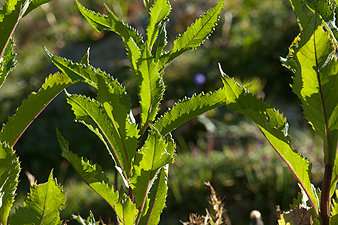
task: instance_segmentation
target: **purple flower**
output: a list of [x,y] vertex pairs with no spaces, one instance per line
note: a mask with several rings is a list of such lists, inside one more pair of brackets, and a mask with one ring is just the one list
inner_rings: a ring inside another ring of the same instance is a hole
[[206,76],[204,74],[198,73],[194,76],[194,81],[195,85],[199,86],[200,85],[204,84],[206,81]]

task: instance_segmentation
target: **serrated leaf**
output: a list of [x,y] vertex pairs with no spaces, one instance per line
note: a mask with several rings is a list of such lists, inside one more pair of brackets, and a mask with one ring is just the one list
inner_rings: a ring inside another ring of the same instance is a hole
[[0,143],[0,201],[0,224],[7,224],[7,222],[10,210],[13,205],[14,201],[15,193],[17,188],[20,170],[20,164],[17,156],[14,151],[11,147],[4,143]]
[[194,22],[191,26],[187,28],[187,30],[174,41],[174,45],[171,53],[160,58],[159,70],[161,68],[169,62],[170,62],[187,50],[192,50],[199,46],[211,35],[218,20],[221,10],[223,7],[225,0],[221,0],[216,6],[208,11],[202,16]]
[[94,164],[89,161],[82,158],[80,158],[69,150],[69,144],[67,140],[63,137],[58,129],[56,129],[57,136],[59,144],[60,147],[62,151],[61,155],[69,162],[88,186],[95,182],[101,182],[108,183],[108,179],[103,172],[101,167],[98,165]]
[[338,96],[334,93],[338,91],[338,86],[334,84],[338,83],[338,64],[337,60],[334,56],[334,46],[327,33],[324,31],[322,26],[318,26],[318,27],[310,39],[303,39],[302,34],[298,43],[298,47],[294,50],[295,52],[294,57],[297,62],[297,67],[293,81],[292,89],[302,101],[302,107],[304,111],[304,114],[312,125],[315,131],[320,135],[324,142],[325,165],[329,162],[332,167],[335,161],[338,133]]
[[135,220],[135,216],[137,211],[130,198],[124,195],[120,196],[117,190],[116,192],[113,187],[108,185],[108,178],[104,174],[100,166],[96,164],[93,164],[87,160],[80,158],[75,154],[69,151],[69,145],[67,141],[62,137],[61,133],[57,129],[57,134],[60,147],[62,151],[62,156],[70,162],[73,167],[88,186],[92,189],[104,199],[115,211],[121,221],[130,221]]
[[153,45],[152,50],[151,52],[154,58],[154,61],[157,62],[162,54],[163,52],[164,47],[167,45],[167,36],[166,25],[168,24],[169,20],[169,19],[162,22],[159,28],[158,34]]
[[51,60],[54,64],[56,66],[64,73],[70,77],[74,82],[84,82],[96,88],[98,83],[97,77],[97,73],[99,73],[103,74],[105,72],[100,71],[99,69],[95,70],[92,66],[88,66],[87,63],[81,64],[83,63],[75,63],[70,60],[60,57],[55,56],[45,48],[44,49],[45,51]]
[[150,225],[156,225],[158,224],[160,220],[160,216],[165,206],[166,199],[168,187],[167,188],[168,171],[169,165],[162,167],[157,176],[157,178],[153,184],[151,188],[148,196],[149,198],[149,204],[147,212],[141,219],[139,224],[141,225],[145,224]]
[[147,126],[148,122],[152,122],[156,117],[160,102],[162,100],[165,88],[162,77],[158,72],[156,66],[149,50],[149,49],[145,48],[140,63],[139,70],[141,74],[142,80],[140,88],[140,94],[139,92],[140,97],[141,115],[141,127],[143,128]]
[[25,16],[33,10],[40,6],[41,5],[49,2],[52,0],[30,0],[30,2],[29,6],[23,16]]
[[147,38],[148,38],[147,42],[147,46],[151,52],[153,47],[156,37],[158,37],[159,28],[161,27],[161,23],[168,15],[170,13],[171,7],[168,0],[157,0],[153,5],[150,10],[150,14],[149,23],[147,27]]
[[325,26],[327,29],[332,35],[333,41],[334,39],[335,44],[337,44],[338,36],[338,28],[336,24],[336,2],[331,0],[327,0],[313,1],[305,0],[303,4],[305,3],[307,7],[311,10],[313,14],[318,14],[323,21]]
[[14,43],[13,39],[11,39],[4,52],[2,60],[0,56],[0,88],[1,88],[6,79],[8,74],[14,69],[17,64],[17,62],[15,58],[16,54],[14,54],[13,49]]
[[102,31],[106,30],[110,30],[111,26],[110,20],[107,15],[102,15],[99,13],[95,13],[95,12],[88,9],[87,9],[76,0],[77,5],[79,10],[81,13],[87,20],[93,28],[99,32]]
[[337,224],[338,222],[338,206],[337,199],[338,193],[336,189],[335,193],[336,191],[336,197],[331,199],[332,203],[330,207],[331,207],[330,210],[330,224]]
[[269,105],[265,103],[260,99],[258,99],[250,93],[248,93],[246,89],[230,78],[220,69],[222,75],[222,79],[227,96],[225,100],[227,107],[232,110],[236,111],[245,115],[252,119],[256,123],[267,140],[290,169],[305,192],[309,199],[318,217],[319,213],[318,211],[319,205],[316,195],[313,191],[310,181],[310,168],[308,161],[291,148],[289,141],[290,139],[287,133],[288,126],[284,117],[279,112]]
[[101,222],[96,222],[96,221],[92,212],[90,210],[90,214],[86,220],[84,219],[79,215],[72,215],[73,219],[77,220],[81,225],[97,225]]
[[5,1],[5,4],[3,5],[3,9],[0,13],[0,31],[1,35],[0,40],[0,63],[3,59],[3,56],[6,48],[17,25],[20,19],[20,16],[22,7],[22,3],[17,1]]
[[[114,13],[107,7],[105,5],[106,11],[107,9],[108,16],[99,14],[92,11],[88,9],[83,6],[76,0],[79,10],[92,26],[96,31],[107,30],[112,31],[120,35],[126,47],[133,72],[136,76],[138,58],[140,58],[142,49],[144,48],[144,45],[142,37],[135,29],[124,23],[116,17]],[[135,77],[139,83],[140,81],[140,77]]]
[[0,140],[5,141],[11,145],[14,146],[23,133],[27,128],[36,118],[42,111],[63,89],[73,84],[69,78],[65,74],[59,73],[55,73],[47,78],[42,86],[37,93],[33,92],[28,96],[28,99],[23,100],[21,106],[17,109],[15,114],[9,118],[6,124],[2,128],[0,135]]
[[98,78],[98,85],[97,100],[102,103],[116,130],[120,135],[122,140],[128,139],[128,148],[136,149],[138,145],[138,138],[139,138],[137,126],[135,123],[130,123],[128,118],[131,108],[131,104],[130,99],[123,86],[116,81],[118,80],[114,80],[110,77],[106,77],[105,81],[100,75]]
[[179,126],[197,116],[201,114],[217,107],[225,104],[224,102],[226,97],[226,93],[224,93],[224,89],[220,89],[216,92],[206,94],[202,93],[198,95],[194,95],[190,98],[186,98],[178,102],[161,117],[155,121],[154,125],[164,137]]
[[121,204],[116,205],[115,210],[120,222],[119,224],[126,225],[134,224],[138,211],[135,205],[128,196],[124,194],[124,195],[120,197],[119,201]]
[[[141,149],[137,153],[135,157],[133,171],[133,176],[131,179],[131,186],[133,190],[133,194],[135,199],[136,206],[140,211],[138,217],[138,219],[147,212],[148,208],[149,201],[148,194],[156,178],[158,173],[162,167],[170,163],[174,163],[174,151],[175,149],[173,144],[162,138],[160,134],[157,131],[153,130],[148,134],[148,137],[145,143]],[[170,138],[169,141],[173,141]]]
[[39,224],[44,225],[61,224],[60,215],[60,211],[65,208],[66,204],[66,199],[64,191],[62,189],[53,178],[52,171],[51,172],[47,183],[36,185],[30,188],[30,193],[25,200],[24,207],[19,207],[11,217],[10,220],[11,224],[15,224],[19,225],[24,224]]
[[115,161],[117,167],[122,170],[119,170],[121,174],[124,179],[126,186],[129,187],[127,179],[130,178],[131,168],[131,160],[135,154],[135,149],[129,148],[129,141],[134,143],[133,139],[129,140],[125,140],[121,138],[105,109],[101,104],[93,99],[88,98],[80,95],[75,95],[67,94],[67,102],[71,105],[77,121],[82,123],[98,136],[105,145],[109,153]]

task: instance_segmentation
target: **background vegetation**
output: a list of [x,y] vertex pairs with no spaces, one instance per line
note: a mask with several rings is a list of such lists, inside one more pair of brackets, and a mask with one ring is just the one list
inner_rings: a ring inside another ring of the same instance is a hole
[[[177,160],[170,170],[168,205],[162,216],[161,224],[179,224],[179,220],[187,221],[189,213],[196,212],[203,214],[208,206],[209,189],[202,183],[209,180],[221,197],[225,196],[225,206],[233,224],[248,224],[250,210],[256,209],[261,210],[265,224],[273,223],[275,219],[275,205],[280,204],[282,208],[288,208],[290,197],[296,197],[298,190],[295,179],[283,165],[275,152],[269,147],[253,124],[242,116],[231,113],[225,108],[218,108],[184,125],[172,133],[178,145]],[[228,0],[222,12],[219,24],[211,38],[197,51],[186,53],[172,64],[166,71],[165,81],[168,88],[165,97],[168,108],[180,98],[204,91],[214,90],[221,85],[217,63],[221,63],[225,72],[244,81],[259,78],[256,85],[257,95],[272,103],[285,114],[292,125],[290,132],[302,151],[313,151],[318,160],[322,157],[316,150],[320,143],[299,116],[302,111],[294,105],[297,100],[289,87],[292,74],[280,65],[279,56],[286,56],[289,44],[298,33],[298,28],[288,0]],[[126,86],[129,94],[133,94],[134,88],[128,65],[124,59],[125,51],[121,40],[115,34],[94,31],[77,10],[75,2],[71,0],[55,0],[37,9],[21,21],[15,35],[19,64],[9,77],[3,88],[0,98],[0,121],[4,122],[32,89],[36,90],[48,74],[57,71],[43,51],[43,45],[58,55],[79,61],[89,45],[91,49],[91,64],[112,74]],[[107,222],[113,211],[86,186],[79,182],[74,170],[61,157],[55,133],[55,124],[69,138],[71,149],[79,155],[84,155],[103,166],[106,171],[111,161],[106,160],[104,147],[99,140],[80,124],[72,123],[73,115],[63,96],[60,96],[37,118],[38,122],[32,124],[16,146],[17,153],[22,161],[23,171],[29,171],[40,182],[46,181],[51,168],[55,168],[54,173],[59,182],[63,183],[69,197],[69,203],[63,214],[63,219],[70,218],[70,212],[79,212],[84,218],[91,209],[96,216],[100,215]],[[173,7],[168,30],[169,39],[173,39],[201,14],[216,3],[216,0],[170,1]],[[147,22],[142,0],[99,0],[93,1],[83,0],[80,2],[87,7],[104,13],[103,3],[107,4],[121,18],[141,30]],[[22,198],[28,192],[29,184],[23,172],[19,189],[23,193],[17,197]],[[75,86],[76,92],[91,94],[88,86]],[[323,173],[313,164],[313,177]],[[114,179],[114,171],[111,171],[111,179]],[[139,110],[135,107],[134,114]]]

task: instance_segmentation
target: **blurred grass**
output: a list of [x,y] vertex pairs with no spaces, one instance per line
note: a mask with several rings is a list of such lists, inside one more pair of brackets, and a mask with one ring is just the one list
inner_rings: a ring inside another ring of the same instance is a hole
[[[179,220],[187,221],[189,213],[197,213],[204,214],[204,208],[208,206],[209,189],[202,185],[204,181],[210,181],[220,196],[225,196],[225,208],[229,210],[229,216],[234,224],[248,224],[250,211],[255,208],[261,211],[266,225],[273,222],[275,205],[279,204],[285,209],[299,190],[295,180],[274,151],[266,143],[256,127],[242,116],[229,112],[224,106],[195,119],[183,125],[172,133],[178,145],[176,162],[170,169],[168,205],[163,214],[161,224],[179,224]],[[279,64],[279,56],[286,56],[289,45],[299,31],[288,0],[227,0],[217,28],[212,36],[196,51],[186,53],[168,67],[165,76],[167,90],[161,114],[177,100],[195,93],[215,90],[222,86],[217,64],[221,63],[224,71],[239,80],[246,81],[259,78],[255,88],[257,95],[276,105],[288,118],[295,147],[313,162],[313,176],[315,184],[321,180],[321,143],[301,118],[298,103],[289,86],[291,74]],[[91,64],[110,73],[126,86],[128,92],[134,100],[133,106],[138,107],[135,83],[130,73],[123,45],[119,37],[111,33],[94,31],[77,10],[75,2],[68,0],[55,0],[35,10],[21,21],[15,34],[17,57],[19,64],[9,77],[1,91],[0,100],[0,122],[6,122],[8,115],[13,114],[22,101],[32,90],[36,91],[48,74],[57,71],[43,51],[43,45],[56,54],[77,61],[81,59],[87,48],[91,47]],[[72,123],[73,115],[62,94],[36,119],[17,144],[16,149],[22,163],[23,171],[30,171],[40,183],[46,180],[51,169],[55,168],[54,173],[60,183],[64,184],[69,200],[67,208],[63,213],[63,218],[70,218],[71,213],[79,212],[85,218],[92,209],[96,217],[102,216],[106,221],[112,217],[112,210],[94,193],[80,181],[68,163],[61,158],[54,128],[55,124],[70,142],[71,150],[96,162],[109,172],[113,181],[112,160],[108,159],[103,145],[94,135],[80,124]],[[168,28],[168,38],[172,41],[189,25],[204,12],[217,3],[217,0],[177,0],[170,3],[173,7]],[[82,0],[82,4],[91,9],[104,13],[103,3],[107,4],[119,17],[136,27],[143,35],[147,18],[141,0],[98,0],[94,1]],[[22,172],[18,198],[22,198],[29,189],[27,178]],[[94,95],[93,90],[84,85],[78,85],[67,89],[72,93],[84,92],[89,95]],[[207,80],[201,84],[194,83],[195,74],[203,74]]]

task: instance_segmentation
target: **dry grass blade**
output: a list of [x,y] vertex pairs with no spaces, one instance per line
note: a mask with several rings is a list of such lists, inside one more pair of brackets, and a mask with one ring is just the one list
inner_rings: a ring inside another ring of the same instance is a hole
[[209,202],[212,206],[213,210],[211,214],[206,208],[206,216],[203,216],[195,214],[190,214],[189,217],[189,222],[180,222],[184,225],[220,225],[224,224],[227,225],[231,225],[231,223],[226,211],[223,207],[224,207],[224,204],[222,203],[222,199],[220,199],[214,189],[211,185],[210,182],[203,183],[209,187],[211,191],[211,196],[210,194],[211,201]]

